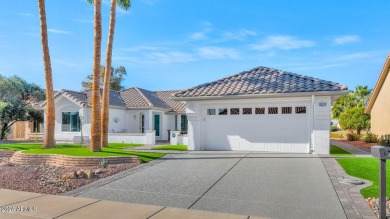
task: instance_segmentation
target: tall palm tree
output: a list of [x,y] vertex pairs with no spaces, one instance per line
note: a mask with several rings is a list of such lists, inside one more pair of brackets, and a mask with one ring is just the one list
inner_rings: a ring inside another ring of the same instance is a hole
[[41,43],[42,47],[45,76],[46,86],[46,108],[45,129],[46,127],[45,133],[45,137],[43,145],[43,148],[55,148],[55,140],[54,136],[55,126],[55,116],[54,95],[52,77],[52,72],[50,56],[48,43],[48,39],[46,17],[45,4],[45,0],[38,0],[38,5],[40,21]]
[[91,3],[94,3],[94,58],[92,78],[92,111],[91,126],[90,135],[91,139],[90,146],[90,151],[93,152],[101,151],[101,146],[100,142],[101,138],[100,115],[101,110],[100,109],[101,105],[100,100],[100,72],[101,50],[102,31],[101,16],[101,6],[102,0],[87,0]]
[[112,61],[112,55],[114,35],[115,30],[116,16],[116,8],[117,4],[122,9],[127,11],[130,7],[130,0],[111,0],[111,5],[110,18],[108,38],[107,46],[106,51],[106,59],[104,79],[103,90],[102,103],[101,126],[101,147],[108,147],[108,137],[109,115],[109,106],[110,86],[112,67],[111,69]]

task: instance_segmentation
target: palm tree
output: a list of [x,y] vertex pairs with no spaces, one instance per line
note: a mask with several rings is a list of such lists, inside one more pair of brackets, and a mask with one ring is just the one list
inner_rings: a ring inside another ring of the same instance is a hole
[[93,152],[101,151],[101,146],[100,142],[101,138],[100,115],[100,106],[101,108],[100,99],[100,72],[101,50],[102,31],[101,16],[101,0],[89,0],[87,1],[94,4],[94,58],[92,78],[92,109],[91,128],[90,135],[91,139],[90,146],[90,151]]
[[45,0],[38,0],[38,5],[40,20],[41,44],[42,45],[43,57],[45,75],[46,87],[46,108],[45,129],[46,127],[45,133],[45,137],[43,145],[43,148],[55,148],[55,140],[54,136],[55,126],[55,116],[54,95],[52,77],[52,72],[50,56],[48,43],[48,39],[46,19],[45,4]]
[[108,147],[108,137],[109,115],[109,107],[110,85],[112,69],[111,67],[112,63],[112,53],[114,36],[116,19],[116,8],[117,4],[122,9],[127,11],[130,7],[130,0],[111,0],[111,4],[110,19],[109,27],[108,40],[106,54],[106,61],[104,79],[103,90],[102,103],[101,126],[101,147]]

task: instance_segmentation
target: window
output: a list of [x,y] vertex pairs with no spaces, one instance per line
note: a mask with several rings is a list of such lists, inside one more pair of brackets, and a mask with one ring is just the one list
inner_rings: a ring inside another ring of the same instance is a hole
[[282,114],[292,114],[292,107],[282,107]]
[[240,113],[240,108],[231,108],[230,110],[230,114],[233,115],[239,115]]
[[43,124],[37,121],[34,121],[33,124],[33,132],[36,133],[41,133],[41,124]]
[[186,115],[181,115],[181,132],[182,134],[186,134],[188,130],[188,120]]
[[243,108],[243,114],[246,115],[251,115],[252,113],[252,108]]
[[220,109],[219,110],[219,114],[217,115],[227,115],[228,109],[226,108],[222,108]]
[[216,109],[207,109],[207,115],[216,115]]
[[255,114],[265,114],[265,108],[263,107],[259,108],[255,108]]
[[306,107],[300,106],[302,107],[295,107],[295,113],[298,114],[306,114]]
[[80,130],[80,120],[79,113],[77,112],[63,112],[62,115],[62,131],[65,132],[79,132]]
[[268,114],[278,114],[278,107],[269,107],[268,110]]

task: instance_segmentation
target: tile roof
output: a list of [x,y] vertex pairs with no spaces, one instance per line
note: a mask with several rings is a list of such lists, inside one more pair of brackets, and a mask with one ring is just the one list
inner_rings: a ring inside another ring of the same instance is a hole
[[176,93],[174,97],[188,97],[211,96],[245,95],[256,94],[285,93],[314,92],[323,91],[339,91],[348,90],[348,87],[340,84],[311,77],[301,75],[280,70],[264,67],[259,67],[246,71],[212,82],[204,84]]
[[[150,108],[154,107],[169,110],[173,112],[185,112],[185,106],[183,102],[174,101],[169,98],[175,93],[179,90],[171,91],[157,91],[155,92],[135,87],[118,92],[116,91],[110,91],[110,106],[114,106],[130,108]],[[91,97],[92,93],[91,90],[83,91],[62,90],[55,95],[65,94],[65,95],[81,105],[91,105]]]
[[181,101],[175,101],[171,99],[177,92],[180,92],[180,90],[169,90],[165,91],[157,91],[155,92],[157,96],[161,99],[173,109],[173,111],[178,112],[185,112],[185,103]]

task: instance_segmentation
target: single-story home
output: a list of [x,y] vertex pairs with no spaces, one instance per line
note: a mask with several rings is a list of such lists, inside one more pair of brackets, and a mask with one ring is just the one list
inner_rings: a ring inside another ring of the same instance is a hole
[[381,72],[378,80],[366,108],[366,113],[371,114],[371,131],[375,134],[380,135],[378,136],[390,134],[390,78],[389,74],[390,68],[390,53],[385,62]]
[[330,148],[330,142],[331,104],[342,95],[348,93],[348,88],[343,85],[336,83],[265,67],[259,67],[176,93],[172,100],[186,102],[186,113],[188,120],[188,150],[226,150],[251,151],[329,154]]
[[[156,140],[169,140],[169,130],[180,130],[185,134],[187,130],[187,119],[185,113],[185,106],[183,102],[169,99],[178,90],[162,91],[155,92],[135,87],[121,91],[110,91],[110,99],[109,142],[126,142],[131,143],[154,144]],[[57,141],[80,142],[82,137],[84,143],[89,141],[91,117],[91,91],[80,91],[62,90],[55,94],[55,137]],[[40,106],[45,108],[45,103]]]

